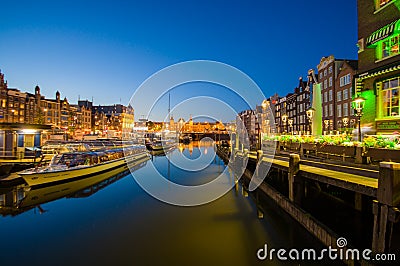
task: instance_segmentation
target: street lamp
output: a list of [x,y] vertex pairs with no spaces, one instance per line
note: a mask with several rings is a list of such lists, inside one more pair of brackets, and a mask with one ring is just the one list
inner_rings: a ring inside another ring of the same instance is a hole
[[288,118],[287,114],[284,114],[284,116],[283,114],[281,118],[284,124],[284,132],[286,132],[286,122]]
[[363,114],[363,111],[365,102],[365,98],[358,96],[352,102],[352,106],[355,111],[356,111],[355,115],[357,116],[358,122],[358,141],[361,142],[361,118]]
[[315,109],[311,107],[306,111],[306,114],[309,120],[310,130],[310,135],[312,135],[312,119],[314,115],[315,111]]
[[288,124],[291,131],[292,136],[293,134],[293,119],[288,119]]
[[343,125],[343,127],[345,128],[345,132],[347,135],[347,126],[349,122],[349,118],[346,117],[342,119]]
[[324,122],[326,131],[328,131],[329,128],[328,128],[330,120],[329,119],[325,119]]

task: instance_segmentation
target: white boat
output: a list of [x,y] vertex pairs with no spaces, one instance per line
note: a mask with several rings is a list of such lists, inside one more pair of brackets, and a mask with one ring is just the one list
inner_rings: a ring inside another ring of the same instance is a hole
[[65,182],[66,180],[70,181],[102,174],[122,166],[127,163],[130,164],[143,158],[149,156],[144,146],[138,146],[124,149],[117,149],[101,152],[78,152],[66,153],[54,156],[49,166],[41,168],[33,168],[18,173],[25,181],[30,186],[35,186],[52,184]]
[[87,144],[83,143],[59,143],[55,144],[47,144],[42,147],[42,153],[44,157],[43,160],[46,161],[50,161],[54,156],[54,155],[71,152],[86,151],[90,151],[90,147]]

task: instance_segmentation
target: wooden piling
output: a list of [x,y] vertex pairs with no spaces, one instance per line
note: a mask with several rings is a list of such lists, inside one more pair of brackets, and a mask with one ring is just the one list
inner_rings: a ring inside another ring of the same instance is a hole
[[374,200],[373,205],[373,212],[374,218],[372,248],[373,252],[382,253],[388,251],[388,247],[390,247],[392,236],[392,230],[389,230],[392,222],[396,221],[396,210],[395,206],[399,205],[400,201],[400,163],[386,162],[380,162],[377,195],[377,200]]
[[290,201],[294,202],[295,200],[295,190],[296,180],[295,182],[296,176],[299,170],[300,160],[300,156],[297,154],[290,154],[289,163],[288,176],[289,180],[289,197]]

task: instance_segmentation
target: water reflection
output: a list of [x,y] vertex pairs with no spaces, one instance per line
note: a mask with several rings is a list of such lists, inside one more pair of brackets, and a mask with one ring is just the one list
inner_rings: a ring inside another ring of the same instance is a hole
[[[70,182],[66,182],[56,185],[51,185],[43,187],[30,187],[26,185],[20,185],[13,187],[4,189],[3,193],[0,190],[0,214],[3,216],[9,215],[14,216],[36,207],[40,213],[47,212],[39,205],[65,197],[68,198],[82,198],[90,196],[124,177],[128,176],[131,173],[126,163],[120,167],[98,175]],[[145,166],[149,158],[145,157],[137,162],[133,166],[129,166],[132,172]]]
[[[267,198],[248,193],[230,170],[226,170],[228,179],[235,187],[222,197],[208,204],[195,207],[178,207],[163,203],[148,195],[130,176],[122,178],[125,169],[121,169],[121,178],[117,177],[118,173],[103,178],[92,184],[78,185],[77,181],[62,185],[28,191],[15,188],[11,191],[1,193],[9,195],[3,202],[18,215],[1,217],[0,235],[4,241],[0,241],[0,265],[24,264],[35,265],[258,265],[298,265],[298,263],[274,261],[257,261],[256,251],[266,243],[272,248],[311,247],[320,247],[319,243]],[[167,156],[153,156],[153,162],[156,168],[172,180],[190,185],[204,182],[225,171],[226,167],[217,155],[205,173],[191,175],[174,167],[170,164]],[[149,179],[154,178],[148,174],[151,163],[144,163],[134,174],[141,173]],[[199,152],[205,152],[205,148],[193,144],[192,156]],[[182,152],[190,158],[189,146],[184,146]],[[30,208],[46,214],[36,216],[33,211],[24,211]],[[181,147],[171,152],[172,157],[181,152]],[[209,145],[208,154],[214,149]]]

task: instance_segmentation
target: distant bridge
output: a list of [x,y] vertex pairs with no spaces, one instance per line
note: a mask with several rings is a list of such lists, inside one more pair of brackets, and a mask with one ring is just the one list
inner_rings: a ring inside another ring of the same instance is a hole
[[193,141],[198,141],[204,138],[210,138],[216,141],[223,140],[230,140],[230,136],[228,133],[224,132],[225,133],[215,132],[181,132],[180,135],[180,137],[184,138],[186,136],[191,136]]

